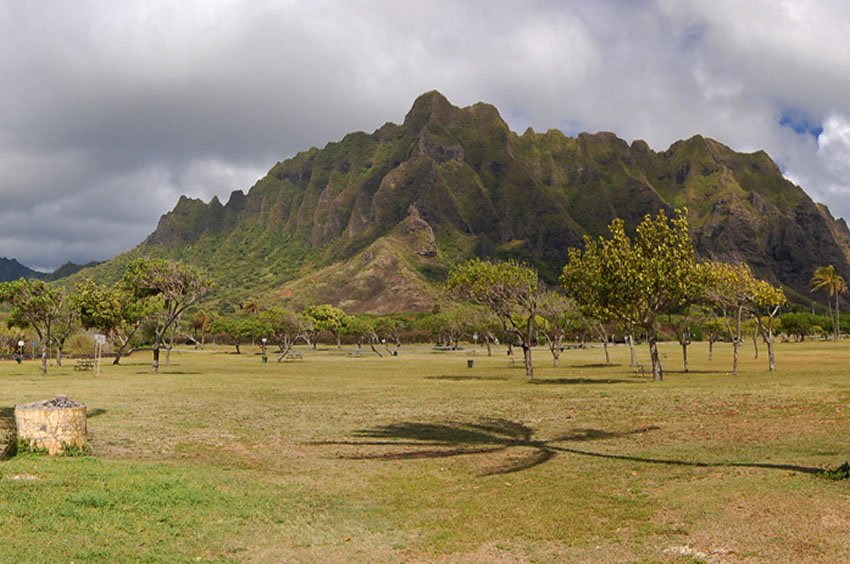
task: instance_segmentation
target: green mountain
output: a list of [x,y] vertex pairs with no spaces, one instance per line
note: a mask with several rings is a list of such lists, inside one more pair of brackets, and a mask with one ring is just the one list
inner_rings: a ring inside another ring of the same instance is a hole
[[16,280],[20,278],[43,278],[45,273],[34,270],[20,263],[14,258],[10,259],[5,257],[0,257],[0,282]]
[[42,272],[34,270],[20,263],[15,259],[9,259],[5,257],[0,257],[0,282],[16,280],[20,278],[32,278],[43,279],[49,281],[55,281],[72,275],[85,268],[93,267],[99,264],[98,262],[91,262],[84,265],[78,265],[72,262],[67,262],[54,271],[49,273]]
[[628,144],[611,133],[581,134],[573,138],[558,131],[513,133],[493,106],[482,103],[458,109],[436,91],[419,96],[401,125],[388,123],[372,133],[354,132],[322,149],[312,148],[272,167],[246,194],[237,190],[224,205],[216,197],[209,203],[182,197],[149,237],[135,249],[80,275],[116,279],[128,259],[143,255],[171,257],[206,267],[219,283],[212,300],[222,311],[235,310],[248,295],[270,299],[336,303],[350,311],[384,312],[429,309],[439,297],[437,286],[453,263],[472,256],[521,258],[535,265],[547,281],[555,283],[570,246],[580,245],[582,234],[603,234],[612,218],[621,217],[632,227],[647,213],[687,206],[697,250],[704,257],[748,261],[759,276],[783,285],[801,300],[809,300],[807,284],[816,266],[833,263],[850,280],[850,232],[843,220],[836,220],[787,179],[764,151],[743,155],[713,140],[695,136],[658,153],[641,140]]

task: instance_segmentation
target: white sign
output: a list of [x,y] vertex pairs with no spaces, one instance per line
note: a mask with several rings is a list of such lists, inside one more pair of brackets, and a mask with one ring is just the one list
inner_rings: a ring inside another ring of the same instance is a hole
[[95,334],[94,336],[96,344],[100,344],[102,345],[106,343],[106,336],[101,334]]

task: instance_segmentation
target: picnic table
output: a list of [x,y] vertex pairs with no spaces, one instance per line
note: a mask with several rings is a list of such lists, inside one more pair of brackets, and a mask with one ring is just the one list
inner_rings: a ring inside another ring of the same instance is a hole
[[95,360],[91,359],[80,359],[75,362],[74,371],[95,371]]

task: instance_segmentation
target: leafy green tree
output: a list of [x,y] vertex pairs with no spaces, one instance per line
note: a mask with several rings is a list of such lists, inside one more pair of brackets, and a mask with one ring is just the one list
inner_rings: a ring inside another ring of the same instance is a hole
[[341,309],[328,304],[306,306],[303,313],[306,318],[311,321],[315,331],[320,332],[325,331],[332,333],[337,345],[337,349],[341,347],[340,336],[344,327],[346,317],[346,313]]
[[699,287],[703,274],[696,261],[694,248],[684,211],[677,211],[675,217],[670,220],[662,209],[655,218],[647,215],[637,227],[633,241],[626,235],[624,222],[616,218],[609,226],[609,237],[585,238],[585,249],[570,249],[568,262],[563,271],[562,282],[568,294],[576,299],[579,305],[613,319],[618,319],[627,326],[639,327],[646,332],[655,380],[664,379],[657,344],[658,319],[662,313],[682,308],[694,301],[694,289]]
[[188,324],[189,334],[191,338],[198,348],[203,348],[205,344],[205,336],[212,331],[212,324],[216,321],[213,317],[203,309],[194,312]]
[[184,312],[208,293],[212,286],[212,282],[206,274],[188,265],[163,259],[137,259],[127,265],[123,281],[136,299],[160,297],[162,306],[154,332],[153,363],[153,371],[158,372],[159,367],[160,349],[168,332]]
[[755,278],[750,267],[745,264],[733,264],[713,262],[708,265],[709,279],[707,296],[722,313],[722,317],[733,345],[733,374],[737,374],[740,345],[743,341],[744,329],[744,322],[747,316],[752,316],[755,322],[754,330],[758,332],[768,346],[769,366],[771,371],[776,370],[773,333],[776,318],[787,300],[783,291],[773,286],[768,282]]
[[804,312],[786,312],[779,316],[779,332],[792,338],[796,341],[802,342],[806,340],[806,336],[813,334],[819,326],[819,317],[803,311]]
[[776,366],[774,340],[774,332],[777,318],[782,307],[786,305],[787,301],[784,291],[763,280],[754,280],[751,295],[747,305],[756,321],[758,331],[768,348],[769,370],[775,372]]
[[282,362],[299,339],[307,341],[307,334],[312,328],[310,324],[304,317],[289,309],[280,307],[271,307],[259,313],[258,317],[268,328],[270,332],[270,339],[279,346],[279,355],[277,361]]
[[22,329],[31,328],[36,334],[40,345],[41,357],[41,374],[47,374],[47,366],[48,346],[53,337],[53,328],[60,320],[67,305],[67,296],[61,289],[48,286],[45,282],[35,279],[21,279],[0,284],[0,303],[5,303],[11,305],[11,310],[7,322],[8,327],[16,327]]
[[116,285],[101,285],[87,279],[77,284],[75,288],[76,303],[83,329],[95,329],[101,331],[117,344],[113,365],[118,365],[122,357],[132,353],[131,343],[144,324],[154,316],[162,307],[160,297],[138,297],[122,282]]
[[221,317],[213,322],[211,328],[214,333],[227,336],[233,343],[236,349],[236,354],[241,354],[240,348],[242,343],[248,342],[252,342],[272,334],[271,327],[268,321],[257,316],[231,316],[227,317]]
[[[828,297],[827,302],[828,308],[830,315],[833,319],[833,340],[837,341],[840,337],[840,296],[848,291],[848,287],[846,282],[843,278],[836,270],[834,265],[817,267],[810,283],[811,292],[826,291]],[[831,305],[831,299],[834,299],[834,311]]]
[[547,291],[541,294],[538,306],[538,315],[537,326],[546,338],[548,346],[553,357],[553,364],[556,369],[559,365],[559,360],[564,340],[580,315],[573,301],[558,292]]
[[752,283],[752,273],[746,265],[736,265],[720,262],[710,262],[709,269],[708,299],[720,310],[722,321],[733,346],[733,363],[732,374],[737,374],[740,346],[743,340],[743,324]]
[[379,339],[376,330],[376,320],[368,316],[358,315],[348,315],[345,320],[343,334],[354,338],[358,348],[362,348],[363,344],[368,343],[372,351],[379,357],[383,356],[376,348]]
[[697,309],[695,316],[695,323],[709,343],[708,360],[713,361],[714,344],[723,337],[726,332],[726,328],[723,322],[717,316],[713,308],[702,306]]
[[60,301],[51,333],[51,340],[55,348],[57,366],[61,366],[62,362],[63,352],[67,339],[80,328],[79,314],[74,295],[66,293],[64,289],[60,289],[59,292]]
[[537,315],[540,290],[537,271],[526,265],[515,261],[495,262],[473,259],[450,270],[447,286],[450,290],[473,303],[488,308],[499,320],[506,331],[518,341],[523,350],[526,374],[529,380],[533,380],[532,346],[534,342],[535,319]]

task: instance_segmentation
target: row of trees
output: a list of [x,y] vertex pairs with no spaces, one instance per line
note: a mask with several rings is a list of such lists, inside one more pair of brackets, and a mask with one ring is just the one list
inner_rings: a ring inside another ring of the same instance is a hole
[[[532,348],[536,328],[543,321],[544,327],[550,327],[553,319],[570,317],[571,311],[578,310],[584,317],[595,321],[602,331],[613,322],[623,329],[633,347],[635,332],[642,332],[649,346],[654,380],[664,379],[657,343],[662,318],[679,321],[671,323],[687,364],[687,350],[691,337],[689,327],[695,317],[710,315],[717,334],[721,328],[733,345],[733,373],[737,372],[738,351],[744,337],[743,324],[748,316],[755,320],[759,333],[767,345],[770,370],[775,370],[774,337],[777,316],[787,301],[784,292],[765,281],[756,279],[748,265],[697,260],[684,211],[679,211],[670,219],[662,210],[656,217],[646,216],[636,229],[633,238],[627,235],[623,221],[618,219],[610,224],[608,237],[585,238],[584,249],[570,249],[568,262],[563,269],[559,298],[544,289],[535,270],[527,265],[512,261],[496,263],[475,259],[453,269],[449,276],[448,287],[456,296],[485,307],[494,314],[523,349],[527,378],[533,378]],[[549,342],[557,342],[557,334]]]
[[113,286],[102,285],[87,281],[81,283],[72,291],[34,279],[24,279],[0,284],[0,303],[7,303],[11,310],[6,325],[33,331],[37,338],[41,353],[41,371],[47,373],[48,347],[53,346],[57,349],[57,361],[61,365],[62,350],[68,337],[80,327],[102,331],[117,343],[115,363],[119,362],[134,336],[145,326],[153,333],[153,371],[159,370],[160,350],[168,334],[173,331],[184,312],[200,300],[211,289],[211,282],[205,274],[189,266],[161,259],[139,259],[129,263],[121,280]]

